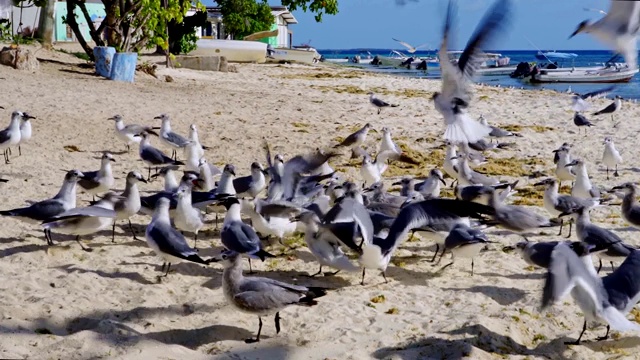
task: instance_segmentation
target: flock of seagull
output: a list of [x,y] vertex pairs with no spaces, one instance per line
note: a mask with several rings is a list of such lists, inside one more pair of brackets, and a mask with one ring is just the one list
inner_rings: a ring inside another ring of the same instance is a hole
[[[263,141],[267,167],[258,162],[251,163],[250,174],[237,176],[234,164],[226,164],[222,170],[208,163],[195,125],[191,125],[187,138],[173,131],[167,113],[156,117],[163,124],[158,128],[124,123],[123,116],[114,116],[116,134],[128,150],[137,144],[139,157],[148,167],[147,178],[135,170],[127,173],[124,193],[112,192],[115,182],[110,163],[116,161],[110,152],[102,154],[99,171],[68,170],[57,195],[26,207],[0,211],[0,215],[41,225],[48,245],[54,245],[52,233],[73,234],[83,250],[92,251],[80,242],[80,237],[111,229],[113,242],[116,221],[127,221],[133,237],[138,239],[130,220],[136,213],[151,216],[144,235],[149,246],[163,261],[164,276],[168,276],[172,263],[191,262],[205,266],[215,262],[223,263],[222,287],[226,299],[239,310],[259,316],[257,337],[245,340],[253,343],[260,340],[263,316],[274,315],[276,331],[280,332],[280,311],[290,305],[312,306],[331,289],[290,284],[265,277],[244,276],[241,256],[253,261],[276,257],[264,247],[270,236],[280,241],[301,231],[307,246],[318,262],[319,270],[310,276],[362,271],[363,286],[367,269],[381,272],[383,277],[394,253],[411,233],[437,244],[432,262],[439,262],[448,251],[453,259],[470,257],[473,276],[474,259],[491,241],[484,230],[496,226],[521,235],[524,240],[504,250],[517,250],[528,264],[547,269],[541,304],[545,309],[571,293],[585,316],[584,326],[575,344],[579,344],[590,320],[607,325],[606,340],[610,329],[640,331],[640,326],[625,318],[640,298],[640,250],[626,243],[612,231],[592,223],[588,212],[608,200],[589,179],[584,159],[574,158],[567,142],[554,151],[555,176],[534,184],[544,188],[544,208],[551,217],[543,216],[529,207],[507,204],[509,197],[517,191],[518,181],[507,183],[473,169],[489,160],[481,153],[503,147],[486,139],[521,135],[488,124],[486,118],[472,119],[467,111],[471,102],[471,81],[482,51],[510,17],[510,1],[497,0],[474,33],[457,64],[442,62],[442,90],[431,97],[445,121],[446,156],[440,169],[434,168],[424,180],[404,177],[393,184],[401,187],[399,195],[386,192],[384,174],[394,161],[420,165],[394,143],[390,128],[384,128],[375,156],[364,148],[372,125],[368,123],[338,144],[286,159],[272,152],[267,140]],[[0,145],[9,164],[10,147],[19,146],[31,138],[30,114],[14,111],[8,128],[0,132]],[[215,212],[215,225],[218,229],[218,214],[225,214],[219,237],[225,250],[210,259],[200,257],[197,247],[198,234],[206,224],[205,214]],[[636,202],[637,186],[627,182],[612,189],[626,192],[621,207],[622,217],[632,226],[640,229],[640,205]],[[530,234],[540,228],[560,227],[558,237],[568,221],[570,238],[573,224],[578,241],[529,241]],[[346,155],[362,159],[358,179],[351,182],[333,170],[329,162]],[[611,138],[605,138],[602,163],[617,177],[622,158]],[[589,99],[611,92],[611,88],[572,97],[576,115],[587,110]],[[455,11],[454,2],[449,2],[440,56],[445,59]],[[162,177],[165,189],[149,196],[142,196],[137,184]],[[594,25],[581,24],[578,31],[598,33],[614,10]],[[454,199],[439,197],[446,183],[445,174],[454,179]],[[77,188],[95,197],[86,207],[76,204]],[[173,150],[171,156],[150,144],[154,137]],[[624,4],[640,11],[638,2],[612,1],[612,11]],[[379,110],[391,105],[370,94],[370,102]],[[564,182],[572,182],[571,195],[559,194],[559,187]],[[604,260],[611,265],[611,273],[600,278]],[[193,247],[189,245],[183,233],[193,233]],[[592,255],[600,261],[597,271],[592,263]],[[178,151],[184,151],[184,162],[177,159]],[[184,172],[178,181],[176,175],[181,166]],[[333,268],[335,272],[323,273],[323,267]],[[618,98],[613,112],[621,107]]]

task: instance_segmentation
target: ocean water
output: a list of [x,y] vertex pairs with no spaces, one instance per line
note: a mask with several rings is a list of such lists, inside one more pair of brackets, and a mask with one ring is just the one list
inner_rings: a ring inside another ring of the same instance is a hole
[[[580,84],[575,83],[543,84],[533,84],[517,79],[513,79],[506,75],[502,76],[479,77],[475,81],[495,85],[500,85],[504,87],[514,86],[518,88],[522,88],[534,90],[543,88],[564,92],[570,87],[572,91],[583,94],[615,84],[615,89],[608,97],[619,95],[626,99],[640,99],[640,82],[639,73],[633,78],[629,83],[607,84],[590,83]],[[558,50],[558,52],[576,53],[578,57],[566,60],[557,60],[560,67],[583,66],[594,66],[601,65],[612,57],[612,52],[601,50]],[[388,67],[349,63],[345,63],[345,66],[356,66],[373,71],[411,77],[420,78],[438,79],[440,75],[439,66],[428,66],[428,72]],[[352,57],[359,54],[362,58],[368,57],[367,50],[372,56],[389,56],[391,49],[352,49],[348,50],[318,50],[326,59]],[[547,63],[548,61],[535,58],[537,51],[533,50],[517,50],[513,51],[489,51],[511,57],[510,66],[514,66],[523,61],[530,62]],[[420,57],[435,56],[435,51],[419,51],[414,54]],[[621,58],[616,62],[624,62]],[[406,53],[400,48],[400,52]]]

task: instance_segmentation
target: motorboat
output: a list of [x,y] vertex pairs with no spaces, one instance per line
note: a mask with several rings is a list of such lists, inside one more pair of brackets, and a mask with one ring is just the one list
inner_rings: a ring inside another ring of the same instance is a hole
[[267,62],[271,63],[276,62],[276,63],[283,62],[291,62],[307,64],[311,64],[315,63],[320,60],[321,56],[314,47],[306,47],[304,48],[275,48],[271,50],[269,55],[267,58]]
[[628,64],[620,63],[610,63],[605,66],[595,67],[580,67],[568,68],[546,69],[538,69],[533,71],[529,80],[531,83],[619,83],[628,82],[639,72],[639,68],[629,68]]

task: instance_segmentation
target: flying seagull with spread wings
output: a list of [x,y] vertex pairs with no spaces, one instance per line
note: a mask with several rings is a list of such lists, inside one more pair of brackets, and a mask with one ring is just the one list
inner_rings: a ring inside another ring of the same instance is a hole
[[406,42],[403,41],[398,39],[392,38],[395,41],[406,47],[408,53],[412,54],[419,50],[420,49],[425,48],[429,46],[430,45],[426,43],[415,47]]
[[[491,128],[483,125],[470,117],[467,112],[471,97],[471,79],[483,60],[481,49],[487,46],[492,38],[498,34],[508,18],[511,6],[509,0],[498,0],[487,12],[466,46],[457,64],[447,61],[440,61],[442,77],[442,87],[440,92],[435,92],[432,98],[436,108],[444,117],[446,127],[444,139],[455,144],[461,144],[474,143],[490,134]],[[452,30],[455,9],[454,2],[450,0],[448,8],[442,43],[439,52],[440,59],[448,59],[447,51]]]

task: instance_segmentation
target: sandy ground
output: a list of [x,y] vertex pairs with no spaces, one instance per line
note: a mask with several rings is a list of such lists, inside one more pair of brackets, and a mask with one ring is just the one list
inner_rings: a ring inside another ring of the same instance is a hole
[[[636,357],[640,338],[623,333],[606,342],[591,342],[606,330],[602,326],[586,333],[584,346],[565,346],[563,342],[577,337],[584,319],[571,297],[542,314],[538,311],[544,272],[530,267],[515,254],[501,252],[501,247],[521,240],[498,229],[487,232],[497,243],[475,260],[475,276],[470,277],[470,261],[462,259],[443,272],[427,261],[434,247],[421,241],[406,242],[396,254],[387,272],[388,284],[373,272],[368,273],[366,286],[359,286],[359,273],[309,279],[302,275],[318,270],[312,256],[299,241],[290,241],[297,248],[284,257],[254,264],[261,275],[295,283],[335,288],[313,308],[290,307],[282,313],[282,332],[276,336],[272,318],[264,318],[263,342],[248,345],[242,341],[257,332],[258,318],[237,312],[225,302],[221,288],[221,265],[178,264],[168,278],[158,282],[160,261],[143,241],[132,240],[125,226],[116,228],[116,242],[112,245],[109,230],[84,241],[94,252],[84,253],[71,237],[53,234],[56,246],[47,248],[40,227],[5,218],[0,229],[0,358],[87,359],[91,358],[182,359],[220,358],[243,359],[356,359],[379,358],[413,359],[502,358],[603,359]],[[22,157],[14,150],[11,164],[2,166],[2,176],[11,180],[0,189],[1,208],[9,209],[54,195],[62,182],[62,169],[98,170],[100,152],[110,149],[115,155],[116,189],[123,189],[125,172],[144,169],[134,148],[129,154],[115,136],[110,116],[121,113],[126,121],[160,126],[153,117],[165,112],[171,115],[174,130],[186,134],[190,123],[198,124],[202,143],[212,147],[205,156],[218,165],[233,162],[241,174],[247,174],[251,161],[265,161],[260,142],[264,136],[286,158],[317,147],[329,145],[368,121],[377,129],[391,127],[394,138],[423,162],[419,167],[391,168],[389,182],[404,174],[424,174],[442,160],[442,121],[429,99],[439,82],[370,74],[324,66],[240,65],[238,73],[213,73],[168,69],[159,70],[159,79],[138,72],[135,84],[116,83],[97,77],[74,57],[58,52],[38,51],[38,58],[56,60],[44,62],[34,74],[0,66],[0,83],[4,87],[0,113],[7,123],[14,108],[35,114],[33,140],[22,148]],[[491,164],[504,164],[490,169],[505,179],[519,178],[524,193],[537,180],[524,176],[537,170],[551,174],[553,149],[566,140],[574,144],[574,153],[588,161],[593,182],[606,188],[636,178],[635,158],[640,155],[637,143],[639,107],[626,101],[616,119],[617,129],[609,117],[597,118],[587,137],[576,134],[568,94],[478,87],[471,112],[475,116],[482,114],[494,125],[518,125],[523,137],[514,139],[514,148],[489,153]],[[626,161],[619,178],[607,181],[600,162],[604,136],[612,136]],[[628,229],[619,215],[618,205],[594,210],[595,221],[613,229],[628,242],[639,246],[636,232]],[[222,248],[210,214],[200,254],[212,256]],[[367,91],[375,90],[381,98],[401,105],[379,115],[368,105]],[[356,181],[360,181],[358,169],[342,158],[332,164]],[[133,224],[140,235],[150,218],[137,215]],[[534,240],[558,240],[553,229],[545,236],[533,236]],[[367,146],[375,147],[381,133],[371,132]],[[144,192],[161,189],[161,182],[143,185]],[[610,100],[595,100],[593,110],[608,104]],[[86,204],[91,196],[79,193],[79,204]],[[164,74],[173,77],[174,82],[164,82]],[[532,202],[515,197],[516,203]]]

